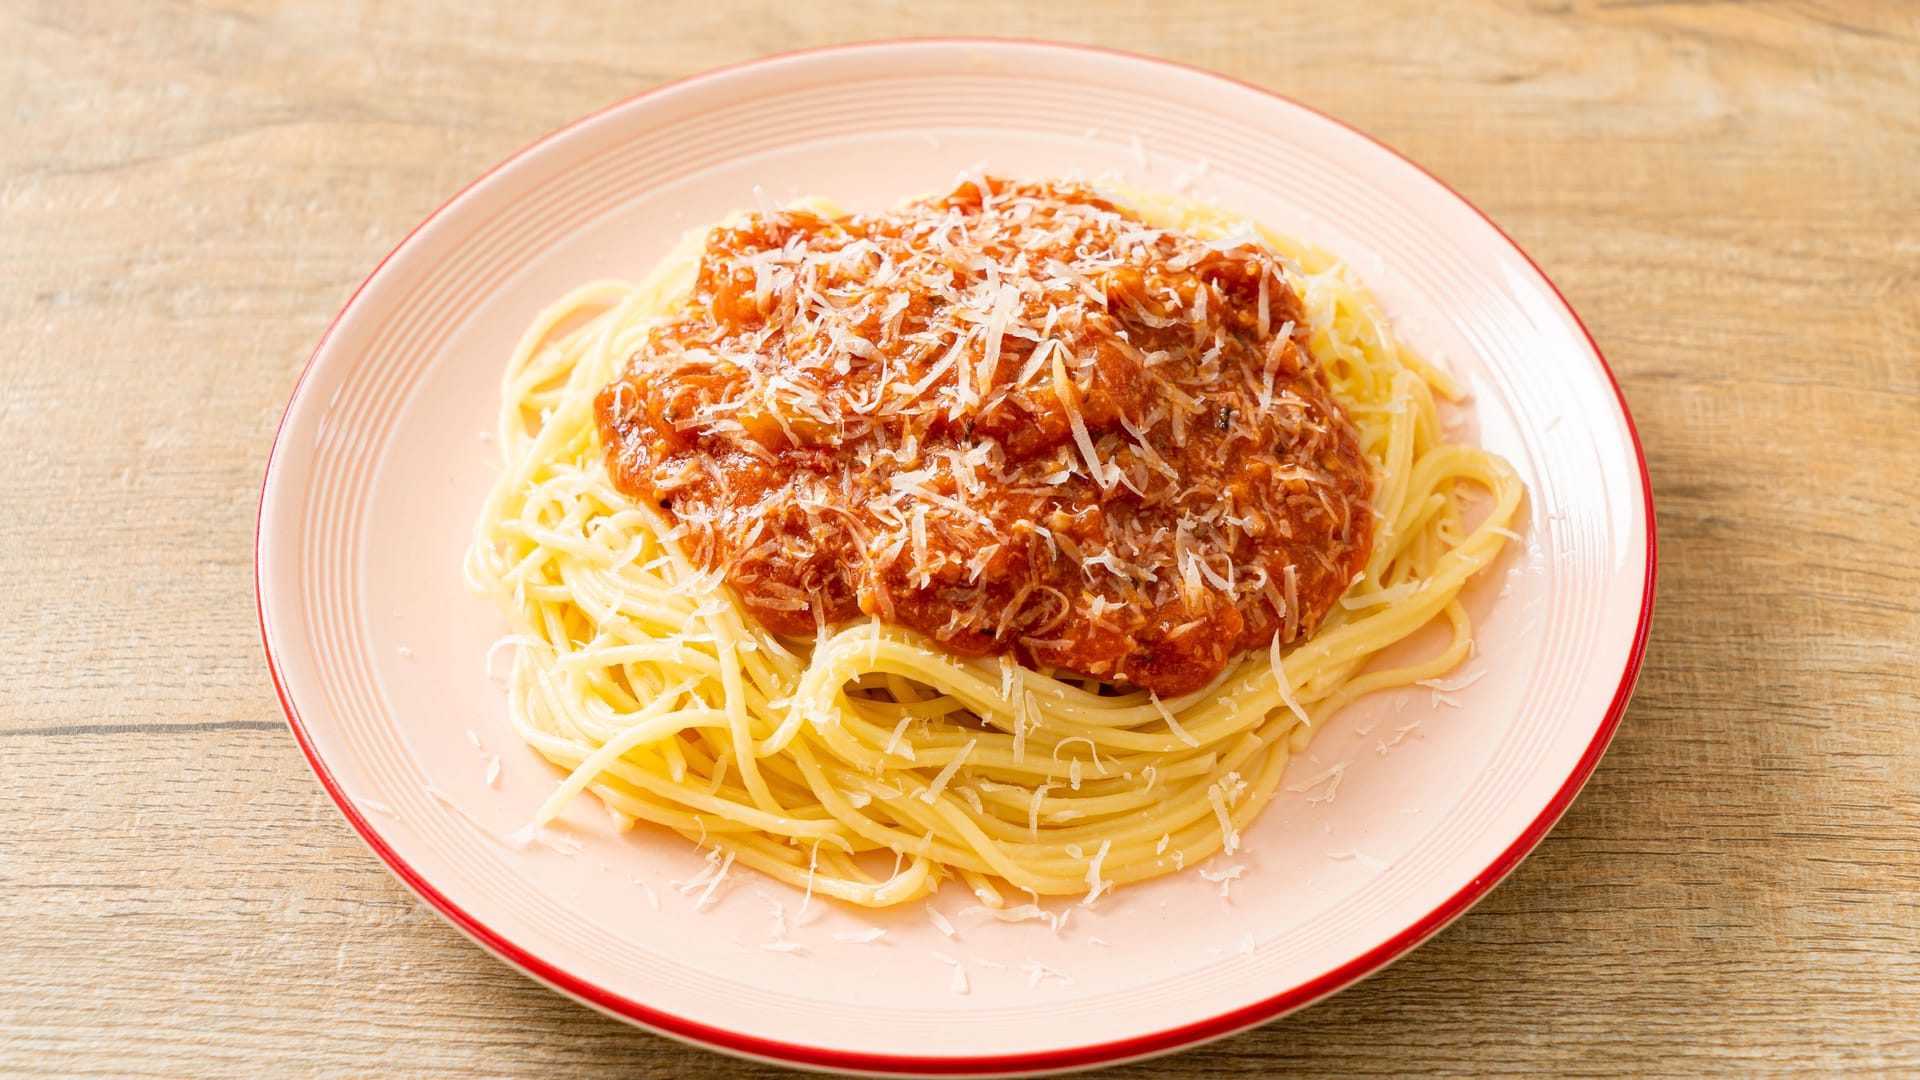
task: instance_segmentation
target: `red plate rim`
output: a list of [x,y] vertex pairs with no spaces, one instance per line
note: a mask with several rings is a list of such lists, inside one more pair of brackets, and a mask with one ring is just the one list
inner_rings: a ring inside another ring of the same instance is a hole
[[263,478],[256,524],[254,572],[257,616],[269,673],[292,733],[321,785],[365,844],[407,888],[478,945],[542,983],[600,1011],[655,1032],[727,1053],[802,1068],[882,1074],[1006,1076],[1088,1068],[1163,1054],[1236,1033],[1304,1007],[1386,967],[1463,914],[1517,867],[1558,821],[1596,767],[1622,719],[1636,683],[1649,636],[1657,574],[1656,529],[1651,484],[1645,453],[1619,382],[1587,327],[1546,273],[1492,218],[1443,180],[1392,147],[1328,113],[1264,87],[1189,64],[1098,46],[1015,38],[946,36],[881,40],[821,46],[742,61],[667,82],[611,104],[551,132],[487,170],[446,201],[404,237],[355,290],[314,348],[289,398],[289,412],[338,323],[381,269],[425,226],[487,177],[562,135],[609,112],[683,84],[799,56],[918,45],[1019,45],[1097,53],[1203,75],[1268,95],[1341,126],[1407,163],[1484,220],[1534,271],[1584,335],[1611,386],[1634,449],[1645,506],[1646,572],[1634,639],[1603,722],[1566,781],[1518,838],[1464,887],[1391,939],[1333,970],[1253,1004],[1186,1025],[1123,1039],[1063,1049],[1007,1055],[915,1056],[831,1050],[752,1036],[687,1020],[614,993],[533,956],[452,902],[387,845],[342,789],[315,748],[274,657],[261,590],[259,546],[268,482],[279,459],[286,413],[278,425]]

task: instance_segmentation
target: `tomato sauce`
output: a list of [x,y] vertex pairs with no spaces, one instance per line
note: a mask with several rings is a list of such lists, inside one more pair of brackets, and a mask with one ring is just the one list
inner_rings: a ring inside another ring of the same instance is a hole
[[598,427],[616,486],[663,509],[692,560],[722,572],[751,614],[777,633],[807,636],[864,614],[922,632],[956,655],[1011,654],[1022,663],[1175,696],[1204,687],[1239,654],[1310,633],[1365,564],[1373,541],[1372,477],[1355,432],[1308,347],[1307,318],[1276,257],[1252,238],[1210,242],[1150,226],[1083,184],[975,179],[944,195],[880,214],[830,218],[800,210],[749,214],[709,235],[694,290],[597,398]]

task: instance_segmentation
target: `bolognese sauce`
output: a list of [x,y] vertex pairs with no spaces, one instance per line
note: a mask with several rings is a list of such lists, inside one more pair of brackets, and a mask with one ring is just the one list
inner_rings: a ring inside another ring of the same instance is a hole
[[595,414],[610,471],[621,491],[662,508],[692,561],[723,574],[749,612],[774,633],[809,635],[864,615],[924,633],[955,655],[1009,654],[1022,663],[1175,696],[1207,686],[1239,653],[1310,634],[1365,564],[1373,543],[1372,478],[1355,432],[1310,350],[1306,317],[1276,258],[1253,238],[1208,241],[1148,225],[1083,184],[980,179],[887,213],[830,217],[796,209],[749,214],[709,234],[692,293],[598,395]]

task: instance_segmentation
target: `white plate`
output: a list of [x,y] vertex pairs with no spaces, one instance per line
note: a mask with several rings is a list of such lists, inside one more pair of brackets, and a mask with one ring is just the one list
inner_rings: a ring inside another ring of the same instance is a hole
[[[1051,44],[959,40],[862,45],[777,57],[670,84],[573,124],[510,159],[452,199],[405,240],[356,293],[315,352],[281,424],[263,491],[255,571],[265,649],[294,734],[346,819],[413,891],[486,948],[547,984],[620,1018],[729,1052],[809,1066],[896,1073],[1014,1073],[1102,1064],[1185,1046],[1289,1012],[1379,968],[1440,929],[1512,869],[1558,818],[1597,762],[1626,705],[1644,645],[1654,581],[1653,520],[1643,461],[1617,386],[1578,320],[1539,270],[1488,219],[1414,164],[1329,117],[1247,85],[1161,61]],[[932,902],[958,929],[949,939],[918,906],[877,916],[816,902],[802,920],[795,891],[740,870],[706,911],[672,886],[704,866],[685,840],[649,830],[617,835],[587,798],[564,819],[578,852],[511,844],[558,774],[514,738],[484,660],[503,623],[461,587],[461,552],[498,459],[490,431],[507,351],[539,308],[585,279],[641,275],[683,230],[767,198],[820,194],[869,209],[939,188],[973,165],[1030,177],[1114,173],[1139,186],[1206,196],[1337,251],[1370,279],[1405,337],[1472,389],[1463,429],[1512,461],[1529,487],[1523,541],[1469,589],[1483,677],[1446,705],[1422,690],[1362,700],[1332,719],[1283,788],[1344,763],[1337,790],[1285,791],[1252,827],[1231,896],[1193,872],[1126,888],[1054,931],[962,914],[970,899],[951,886]],[[766,951],[777,904],[805,953]],[[888,930],[877,944],[844,943],[833,936],[873,924]],[[963,995],[944,956],[966,967]]]

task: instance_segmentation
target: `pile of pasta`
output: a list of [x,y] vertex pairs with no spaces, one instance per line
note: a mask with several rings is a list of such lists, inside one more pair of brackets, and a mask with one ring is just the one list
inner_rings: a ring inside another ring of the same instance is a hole
[[[567,775],[535,817],[543,823],[589,791],[618,823],[663,826],[740,864],[815,894],[875,908],[912,901],[957,878],[991,909],[1017,899],[1070,895],[1093,901],[1115,886],[1176,871],[1240,846],[1242,832],[1274,797],[1290,761],[1332,713],[1360,695],[1442,677],[1470,654],[1472,635],[1460,590],[1498,556],[1525,492],[1514,470],[1496,454],[1447,440],[1435,402],[1461,396],[1450,378],[1403,346],[1358,276],[1336,258],[1212,206],[1129,190],[1108,195],[1153,224],[1213,240],[1247,233],[1280,255],[1311,319],[1312,347],[1376,469],[1375,543],[1366,569],[1310,638],[1241,658],[1204,690],[1175,699],[1021,667],[1003,658],[957,658],[911,632],[868,620],[840,626],[820,640],[782,639],[754,625],[717,575],[692,566],[676,544],[674,523],[614,489],[595,428],[593,397],[692,284],[704,237],[692,234],[643,281],[589,283],[554,303],[523,336],[506,370],[498,435],[505,466],[483,509],[466,565],[470,586],[499,603],[517,646],[507,683],[512,723],[524,741]],[[1437,619],[1452,631],[1444,647],[1417,661],[1381,666],[1374,658]]]

